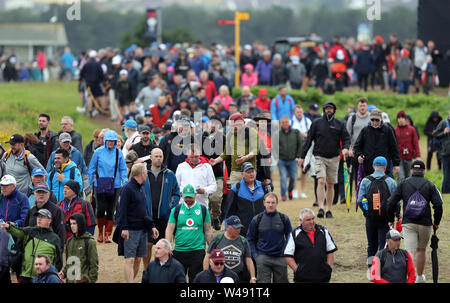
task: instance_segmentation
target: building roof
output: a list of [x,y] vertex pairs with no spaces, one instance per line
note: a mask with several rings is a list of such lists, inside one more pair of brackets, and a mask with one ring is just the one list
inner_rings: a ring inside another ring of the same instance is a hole
[[7,23],[1,24],[0,22],[0,45],[19,46],[25,45],[26,46],[30,45],[47,46],[64,46],[68,44],[68,41],[65,29],[64,24],[60,23]]

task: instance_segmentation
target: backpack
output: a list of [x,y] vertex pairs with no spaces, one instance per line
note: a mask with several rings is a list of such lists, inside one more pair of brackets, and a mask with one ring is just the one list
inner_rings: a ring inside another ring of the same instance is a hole
[[[211,244],[212,248],[213,249],[217,248],[218,245],[224,237],[224,233],[220,233],[222,234],[218,234],[218,235],[215,242]],[[239,235],[241,242],[245,250],[247,243],[247,242],[246,238],[240,235]]]
[[[19,239],[11,246],[11,249],[8,256],[8,262],[11,269],[15,272],[17,277],[21,276],[22,267],[23,259],[24,261],[25,248],[29,241],[31,241],[35,238],[29,235],[26,241],[25,242]],[[34,251],[35,242],[33,240],[33,247],[32,251]]]
[[[178,218],[179,214],[182,205],[180,202],[175,208],[174,214],[175,222],[175,228],[173,233],[174,235],[176,234]],[[201,206],[202,215],[203,219],[203,224],[205,221],[206,213],[207,211],[206,206],[203,206],[205,205],[199,203]]]
[[[256,217],[256,231],[260,230],[259,229],[259,226],[261,221],[264,214],[264,212],[260,212]],[[280,218],[283,224],[283,229],[286,225],[286,215],[285,215],[280,212],[278,212]],[[259,242],[258,241],[258,232],[256,232],[256,236],[255,243]]]
[[[56,172],[56,169],[53,169],[50,174],[49,176],[50,186],[50,190],[52,190],[53,186],[53,178]],[[74,166],[70,168],[70,174],[69,178],[70,180],[74,180],[75,178],[75,170],[76,166]]]
[[[85,238],[84,241],[85,239],[85,245],[86,259],[85,264],[87,269],[89,269],[89,256],[88,252],[89,244],[89,238]],[[71,236],[67,241],[66,248],[72,239],[73,237],[73,236]]]
[[[28,170],[30,177],[32,174],[32,169],[29,163],[28,158],[30,154],[31,154],[29,150],[25,150],[24,153],[24,163],[26,166]],[[10,148],[6,153],[6,155],[4,159],[5,164],[7,160],[10,156],[12,152],[12,151]]]
[[387,201],[390,196],[389,188],[385,180],[389,177],[386,175],[381,178],[377,179],[371,176],[366,176],[371,182],[369,189],[366,195],[368,202],[368,209],[369,215],[371,219],[380,220],[387,220]]
[[419,189],[413,188],[417,190],[409,197],[404,210],[404,217],[411,219],[418,219],[422,216],[426,209],[428,204],[428,202],[423,196],[420,192],[420,190],[429,182],[424,182],[420,187]]
[[[278,113],[279,98],[279,96],[278,94],[275,98],[275,103],[277,110]],[[287,99],[290,105],[292,105],[292,101],[291,97],[286,96]],[[290,116],[292,117],[294,114],[291,109],[290,111]],[[281,117],[277,117],[280,119],[281,119]]]
[[[89,202],[81,198],[80,198],[82,202],[82,214],[84,215],[86,222],[87,220],[87,203],[89,203]],[[69,222],[66,222],[66,229],[67,231],[71,231],[70,224]],[[59,204],[58,206],[61,207],[61,206],[64,202],[64,200],[62,200]]]

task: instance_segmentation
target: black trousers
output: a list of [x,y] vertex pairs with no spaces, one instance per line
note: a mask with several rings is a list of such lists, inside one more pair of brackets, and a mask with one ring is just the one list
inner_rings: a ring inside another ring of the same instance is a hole
[[113,220],[114,216],[114,212],[119,198],[120,189],[115,189],[115,193],[113,196],[105,195],[97,195],[96,193],[97,209],[97,218],[104,218],[107,220]]
[[205,256],[205,251],[203,248],[202,250],[186,251],[173,251],[173,257],[179,261],[183,266],[185,270],[185,275],[187,272],[189,280],[191,284],[197,274],[203,271],[203,260]]

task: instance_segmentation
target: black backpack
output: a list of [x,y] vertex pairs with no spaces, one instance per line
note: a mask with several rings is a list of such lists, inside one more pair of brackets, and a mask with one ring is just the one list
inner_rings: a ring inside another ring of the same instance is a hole
[[387,220],[387,202],[390,196],[389,188],[385,180],[389,177],[386,175],[379,179],[370,176],[366,176],[371,182],[370,186],[366,195],[368,202],[368,211],[370,218],[375,220],[382,221]]

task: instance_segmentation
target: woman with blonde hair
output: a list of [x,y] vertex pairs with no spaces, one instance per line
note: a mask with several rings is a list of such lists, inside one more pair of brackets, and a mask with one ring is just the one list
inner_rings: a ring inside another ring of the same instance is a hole
[[230,95],[229,89],[228,86],[224,85],[221,85],[219,89],[219,94],[214,98],[213,103],[214,105],[217,99],[218,100],[222,103],[222,104],[226,110],[229,110],[229,105],[233,102],[233,98]]

